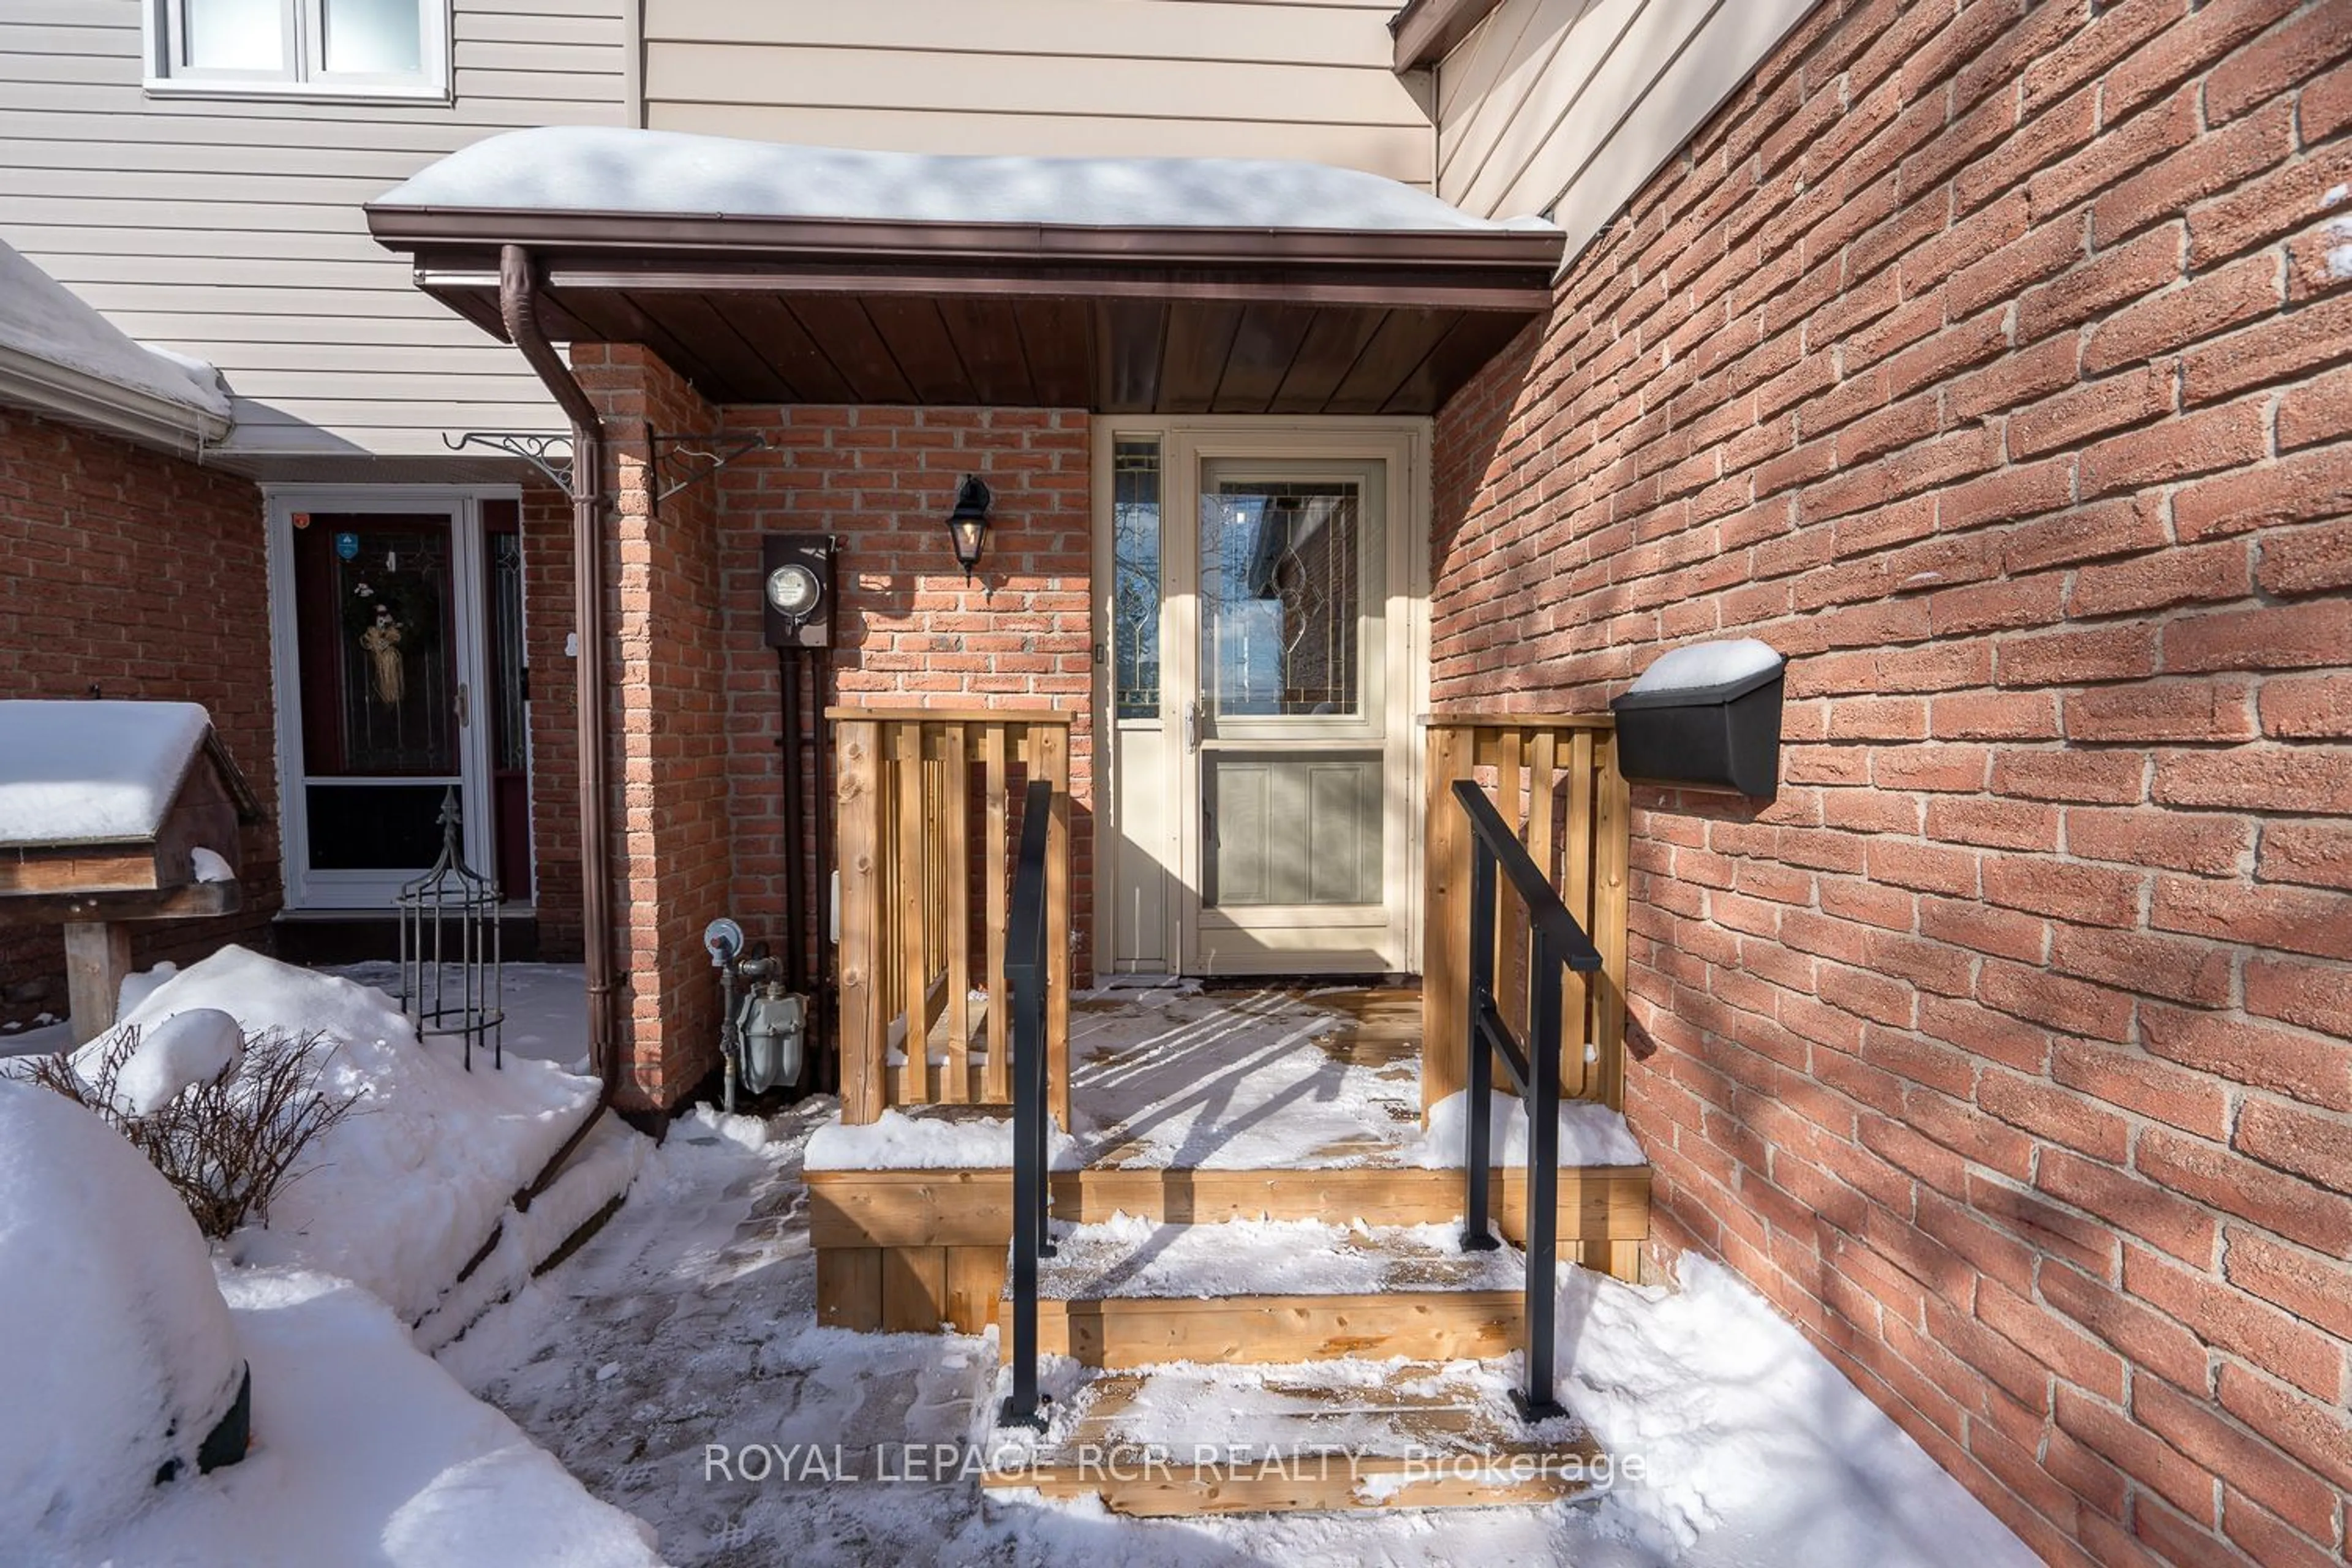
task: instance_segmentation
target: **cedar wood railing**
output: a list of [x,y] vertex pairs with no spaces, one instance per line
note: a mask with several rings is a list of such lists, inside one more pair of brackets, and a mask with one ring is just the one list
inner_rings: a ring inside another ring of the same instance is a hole
[[[889,1106],[936,1103],[1010,1104],[1013,1099],[1006,963],[1015,772],[1049,787],[1050,804],[1044,854],[1046,986],[1045,1053],[1051,1108],[1069,1126],[1067,1052],[1070,939],[1069,714],[1042,710],[844,707],[826,710],[835,732],[842,1103],[845,1123],[871,1123]],[[985,986],[984,1038],[975,1038],[971,995],[976,974]],[[944,1059],[934,1071],[929,1037],[944,1015]],[[904,1019],[899,1061],[891,1060],[893,1026]]]
[[[1452,787],[1460,780],[1477,781],[1580,928],[1589,933],[1601,962],[1596,973],[1561,975],[1561,1094],[1622,1108],[1624,1079],[1624,999],[1629,804],[1626,786],[1616,767],[1613,721],[1604,715],[1439,715],[1427,720],[1423,1085],[1424,1108],[1468,1087],[1471,971],[1471,822]],[[1524,1039],[1528,1027],[1530,932],[1523,901],[1497,894],[1496,994],[1503,1021]]]

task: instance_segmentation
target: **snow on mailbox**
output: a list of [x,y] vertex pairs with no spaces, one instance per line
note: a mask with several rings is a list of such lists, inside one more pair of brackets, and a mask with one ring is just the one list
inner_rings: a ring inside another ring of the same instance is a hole
[[60,924],[64,927],[73,1039],[84,1042],[113,1023],[121,981],[131,963],[128,922],[227,914],[239,908],[238,859],[241,825],[260,820],[259,803],[215,734],[204,707],[191,703],[115,700],[0,700],[0,924]]
[[1758,639],[1741,638],[1694,645],[1672,650],[1653,662],[1629,690],[1613,700],[1620,772],[1631,783],[1766,796],[1776,794],[1785,661],[1774,649]]

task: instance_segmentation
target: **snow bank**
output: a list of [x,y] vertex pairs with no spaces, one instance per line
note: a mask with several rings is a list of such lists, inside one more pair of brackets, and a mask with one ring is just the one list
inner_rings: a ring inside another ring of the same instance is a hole
[[516,1563],[563,1563],[568,1568],[647,1568],[660,1562],[650,1528],[595,1499],[501,1413],[474,1399],[411,1341],[383,1304],[341,1280],[293,1270],[234,1270],[222,1282],[253,1367],[255,1448],[244,1463],[158,1494],[148,1512],[103,1543],[115,1563],[285,1568],[362,1563],[390,1568],[508,1568]]
[[1958,1568],[2024,1568],[2037,1559],[1757,1294],[1721,1266],[1686,1255],[1679,1292],[1628,1287],[1582,1269],[1564,1270],[1558,1342],[1563,1400],[1619,1460],[1640,1454],[1646,1472],[1638,1485],[1620,1485],[1601,1504],[1599,1523],[1670,1560],[1715,1563],[1852,1564],[1935,1563]]
[[358,1094],[358,1110],[313,1143],[262,1227],[249,1227],[232,1241],[239,1262],[299,1264],[354,1279],[413,1322],[434,1306],[467,1261],[488,1239],[516,1191],[535,1177],[598,1099],[598,1083],[542,1061],[509,1056],[503,1070],[464,1071],[456,1041],[419,1042],[391,997],[345,979],[298,969],[233,945],[157,984],[122,1020],[143,1028],[194,1007],[217,1008],[233,1016],[247,1032],[320,1033],[338,1047],[321,1072],[320,1086],[331,1095]]
[[[1567,1099],[1559,1107],[1559,1156],[1561,1166],[1643,1165],[1648,1163],[1621,1114],[1595,1102]],[[1466,1146],[1468,1091],[1459,1091],[1431,1107],[1425,1132],[1400,1151],[1395,1163],[1422,1168],[1460,1168],[1464,1164]],[[1491,1127],[1491,1163],[1499,1166],[1522,1166],[1527,1163],[1529,1125],[1525,1101],[1515,1096],[1494,1092]]]
[[118,993],[117,1018],[127,1018],[141,1006],[154,991],[178,974],[180,966],[170,961],[163,961],[148,970],[132,972],[122,979]]
[[174,1192],[135,1150],[91,1113],[47,1089],[0,1080],[0,1552],[79,1558],[76,1548],[156,1500],[158,1471],[174,1462],[193,1475],[196,1447],[235,1402],[245,1361],[197,1227]]
[[1100,226],[1289,228],[1413,231],[1550,229],[1538,219],[1479,219],[1412,187],[1377,175],[1301,161],[1162,158],[1067,158],[920,154],[801,146],[660,131],[567,125],[516,131],[485,139],[441,159],[372,204],[380,206],[488,207],[800,218]]
[[201,883],[217,883],[236,881],[238,878],[224,855],[207,847],[198,847],[192,851],[192,865],[196,880]]
[[607,1205],[631,1189],[653,1144],[618,1118],[606,1116],[568,1159],[559,1178],[525,1210],[509,1212],[502,1217],[497,1244],[465,1279],[456,1283],[435,1309],[417,1324],[413,1337],[422,1350],[436,1351],[463,1333],[487,1310],[523,1287],[557,1249],[590,1223]]
[[[192,1086],[219,1079],[241,1060],[245,1035],[236,1018],[221,1010],[199,1007],[179,1012],[140,1029],[136,1046],[119,1071],[114,1086],[114,1110],[125,1115],[146,1115],[163,1108]],[[96,1081],[100,1062],[123,1037],[120,1025],[86,1044],[73,1058],[74,1073],[88,1087]]]
[[0,845],[102,842],[149,838],[157,832],[175,790],[211,726],[206,710],[200,704],[121,700],[11,700],[0,704]]
[[1781,656],[1766,643],[1753,637],[1711,641],[1675,648],[1656,658],[1629,689],[1633,693],[1698,689],[1715,687],[1775,671],[1784,664]]
[[696,1103],[678,1118],[674,1129],[674,1135],[707,1134],[745,1151],[757,1152],[771,1142],[771,1126],[767,1120],[751,1114],[730,1114],[709,1103]]
[[225,419],[230,416],[232,405],[216,371],[205,362],[138,343],[6,243],[0,240],[0,346]]
[[[1600,1431],[1612,1457],[1643,1456],[1644,1476],[1620,1475],[1612,1498],[1566,1506],[1136,1520],[1109,1514],[1092,1500],[1062,1504],[961,1485],[852,1485],[706,1480],[704,1444],[843,1445],[854,1474],[874,1475],[880,1445],[963,1441],[993,1452],[1020,1437],[995,1426],[1001,1363],[995,1336],[862,1334],[814,1325],[815,1266],[799,1152],[824,1106],[807,1100],[769,1121],[767,1137],[725,1136],[707,1113],[680,1123],[647,1163],[639,1194],[563,1268],[536,1280],[441,1354],[446,1367],[509,1412],[602,1495],[654,1521],[676,1562],[785,1560],[800,1564],[1016,1563],[1228,1568],[1245,1563],[1379,1563],[1390,1568],[1562,1563],[1582,1568],[2029,1568],[2034,1558],[1759,1300],[1709,1265],[1685,1263],[1684,1292],[1632,1289],[1579,1268],[1560,1270],[1559,1395]],[[1187,1446],[1236,1427],[1255,1436],[1269,1380],[1263,1367],[1203,1367],[1199,1424],[1151,1430],[1153,1439]],[[1372,1373],[1357,1404],[1381,1403],[1387,1378],[1428,1378],[1390,1363],[1321,1362],[1312,1371],[1330,1382]],[[1517,1367],[1510,1359],[1451,1369],[1485,1406]],[[1049,1355],[1041,1372],[1058,1412],[1070,1412],[1083,1370]],[[1076,1012],[1074,1035],[1098,1016]]]
[[[1013,1163],[1013,1123],[1011,1116],[929,1115],[918,1118],[889,1108],[873,1123],[849,1127],[835,1120],[818,1129],[807,1141],[804,1169],[930,1169],[972,1167],[1008,1167]],[[1082,1163],[1075,1141],[1056,1126],[1048,1132],[1048,1155],[1052,1169],[1077,1169]]]

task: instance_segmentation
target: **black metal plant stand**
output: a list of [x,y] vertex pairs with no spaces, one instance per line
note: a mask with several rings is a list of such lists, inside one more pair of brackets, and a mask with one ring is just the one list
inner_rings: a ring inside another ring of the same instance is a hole
[[463,1042],[465,1066],[469,1072],[477,1047],[489,1048],[495,1068],[502,1069],[503,984],[499,887],[468,868],[463,855],[461,811],[456,788],[446,790],[439,816],[444,839],[438,858],[424,876],[405,885],[396,899],[400,935],[400,994],[403,1007],[420,1038],[456,1037]]

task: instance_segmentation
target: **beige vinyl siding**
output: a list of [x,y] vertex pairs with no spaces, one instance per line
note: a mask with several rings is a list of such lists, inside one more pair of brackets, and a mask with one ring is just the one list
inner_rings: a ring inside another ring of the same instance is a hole
[[232,454],[342,453],[448,458],[442,434],[469,427],[555,429],[561,420],[513,350],[492,342],[413,288],[405,264],[369,240],[359,206],[441,155],[497,131],[548,123],[625,123],[625,0],[459,0],[452,23],[454,103],[295,100],[147,94],[142,86],[141,0],[0,0],[0,235],[137,338],[205,357],[226,372],[238,398]]
[[892,151],[1072,155],[1295,157],[1366,170],[1428,188],[1433,178],[1434,142],[1421,76],[1402,80],[1391,70],[1390,0],[645,0],[645,121],[656,128]]
[[1748,74],[1794,23],[1812,8],[1813,0],[1507,0],[1440,63],[1437,72],[1438,195],[1482,216],[1550,212],[1567,233],[1571,258]]

